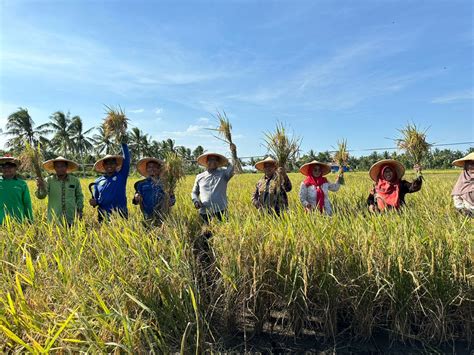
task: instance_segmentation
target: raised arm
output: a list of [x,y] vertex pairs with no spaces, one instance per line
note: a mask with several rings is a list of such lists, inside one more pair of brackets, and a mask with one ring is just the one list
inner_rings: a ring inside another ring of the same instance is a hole
[[124,159],[122,167],[119,173],[120,174],[126,176],[128,176],[129,175],[131,159],[129,148],[127,144],[126,143],[122,143],[121,145],[122,149],[122,152]]
[[417,192],[421,190],[422,184],[423,179],[422,176],[419,176],[412,182],[411,183],[405,180],[402,180],[402,187],[406,192],[407,193],[412,193]]
[[230,163],[229,164],[225,170],[225,176],[227,180],[229,180],[234,176],[235,172],[234,166]]

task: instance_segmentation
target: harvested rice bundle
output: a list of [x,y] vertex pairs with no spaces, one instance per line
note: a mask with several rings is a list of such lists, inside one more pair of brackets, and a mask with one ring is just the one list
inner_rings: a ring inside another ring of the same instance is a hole
[[169,196],[173,195],[176,188],[181,179],[185,176],[184,163],[183,159],[175,152],[168,152],[165,156],[165,162],[163,172],[161,177],[163,184],[165,192],[168,198],[165,199],[166,203],[165,207],[167,212],[169,209]]
[[232,126],[224,111],[221,113],[218,111],[216,116],[220,125],[214,129],[209,129],[217,132],[223,138],[215,137],[222,140],[229,145],[230,150],[234,167],[236,173],[242,173],[243,171],[242,166],[237,154],[237,149],[236,145],[232,142]]
[[114,138],[116,143],[120,144],[125,137],[127,133],[128,121],[129,121],[124,112],[120,106],[117,108],[106,106],[106,116],[103,123],[104,133],[107,138]]
[[[340,174],[344,172],[344,167],[347,166],[348,161],[349,157],[349,153],[347,149],[347,140],[345,139],[341,139],[343,140],[337,142],[337,149],[334,155],[333,160],[339,167],[339,172]],[[339,182],[342,186],[345,183],[343,175],[340,175]]]
[[402,137],[396,140],[398,148],[404,150],[413,162],[415,166],[419,166],[428,153],[432,145],[426,141],[426,134],[427,130],[423,131],[419,130],[415,124],[408,124],[407,126],[399,131],[402,135]]
[[43,165],[43,157],[39,144],[37,148],[32,147],[29,143],[25,143],[25,148],[19,157],[20,163],[20,169],[23,171],[33,171],[39,180],[44,181],[42,174],[42,170],[41,166]]
[[292,137],[288,136],[283,125],[278,123],[275,132],[271,132],[265,133],[265,140],[267,148],[270,154],[277,160],[280,167],[287,168],[289,163],[295,161],[298,156],[300,149],[301,140],[296,137]]

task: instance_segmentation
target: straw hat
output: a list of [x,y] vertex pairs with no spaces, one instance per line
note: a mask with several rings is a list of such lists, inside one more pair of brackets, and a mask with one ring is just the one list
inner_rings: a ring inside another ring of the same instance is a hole
[[303,165],[300,169],[300,171],[303,175],[308,176],[311,174],[312,170],[315,165],[319,165],[321,168],[322,172],[322,176],[329,174],[331,171],[331,165],[314,160],[310,162]]
[[258,162],[255,164],[255,168],[260,171],[263,171],[265,163],[271,163],[275,165],[276,166],[278,166],[278,162],[274,159],[270,157],[267,157],[267,158],[263,160]]
[[464,167],[466,161],[474,161],[474,152],[471,152],[466,156],[460,159],[455,160],[452,164],[455,166],[460,167]]
[[397,177],[399,179],[400,179],[404,176],[405,172],[405,168],[402,163],[392,159],[385,159],[379,161],[372,165],[372,166],[369,170],[369,176],[370,176],[372,180],[376,182],[378,178],[383,167],[388,165],[389,166],[394,170],[396,171]]
[[207,160],[209,156],[214,156],[218,158],[219,159],[218,166],[218,167],[222,167],[228,165],[228,159],[224,156],[220,154],[216,153],[206,153],[201,155],[197,158],[197,160],[198,164],[202,166],[207,167]]
[[11,163],[16,165],[18,168],[20,164],[20,161],[17,159],[13,157],[9,156],[2,156],[4,157],[0,157],[0,165],[3,165],[7,163]]
[[65,162],[67,165],[67,173],[70,173],[75,171],[78,170],[79,166],[76,162],[73,161],[60,156],[59,157],[47,161],[43,163],[43,166],[46,171],[50,173],[54,173],[55,172],[54,165],[55,162]]
[[123,156],[119,155],[106,155],[105,157],[97,161],[94,165],[94,170],[97,172],[101,173],[105,173],[105,169],[104,164],[105,160],[112,159],[116,159],[117,163],[117,170],[118,172],[121,168],[123,164],[123,160],[124,160]]
[[145,158],[144,158],[138,161],[136,167],[137,171],[143,176],[146,177],[147,175],[146,168],[148,163],[150,162],[154,162],[158,164],[160,169],[164,166],[164,162],[161,160],[155,158],[149,157]]

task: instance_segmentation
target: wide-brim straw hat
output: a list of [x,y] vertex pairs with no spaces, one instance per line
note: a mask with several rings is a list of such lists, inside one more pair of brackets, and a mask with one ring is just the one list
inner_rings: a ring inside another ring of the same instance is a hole
[[54,165],[55,162],[65,162],[67,165],[67,173],[70,173],[78,170],[79,169],[79,165],[75,162],[73,161],[60,156],[54,159],[49,160],[43,163],[43,165],[44,169],[48,172],[53,173],[55,172]]
[[202,166],[207,167],[207,160],[209,156],[214,156],[218,158],[219,159],[218,166],[219,167],[227,166],[228,164],[228,159],[224,156],[220,154],[210,152],[212,153],[207,153],[200,155],[197,159],[198,164]]
[[381,171],[384,166],[389,166],[393,169],[395,170],[398,179],[400,179],[404,176],[405,172],[405,168],[403,164],[395,160],[391,159],[385,159],[379,161],[372,165],[372,166],[369,170],[369,175],[373,181],[377,181],[379,177]]
[[307,163],[300,167],[300,171],[303,175],[308,176],[310,176],[315,165],[319,165],[321,168],[322,172],[322,176],[329,174],[331,171],[331,166],[328,164],[314,160],[308,163]]
[[278,162],[274,159],[270,157],[268,157],[265,159],[260,161],[255,164],[255,168],[260,171],[263,171],[265,163],[271,163],[276,166],[278,166]]
[[474,161],[474,152],[472,152],[470,153],[464,157],[460,159],[455,160],[451,163],[455,166],[460,167],[464,167],[466,161]]
[[164,166],[164,161],[160,160],[156,158],[148,157],[147,157],[138,161],[136,167],[137,171],[143,176],[145,177],[148,175],[146,171],[147,164],[150,162],[154,162],[158,164],[160,169]]
[[101,173],[105,173],[105,171],[104,162],[109,159],[116,159],[117,163],[117,167],[116,171],[119,171],[122,167],[124,158],[120,155],[106,155],[105,157],[97,161],[94,165],[94,170],[97,172]]
[[20,161],[16,158],[8,156],[2,156],[4,157],[0,157],[0,165],[3,165],[7,163],[11,163],[16,165],[18,168],[20,165]]

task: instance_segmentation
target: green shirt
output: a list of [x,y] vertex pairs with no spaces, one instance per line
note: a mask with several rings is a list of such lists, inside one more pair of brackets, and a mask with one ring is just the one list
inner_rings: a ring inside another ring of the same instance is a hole
[[45,179],[45,189],[39,189],[36,191],[36,195],[39,199],[43,199],[48,195],[48,220],[50,221],[54,218],[62,219],[64,217],[69,224],[73,223],[77,211],[82,212],[84,198],[79,180],[76,176],[69,175],[63,180],[59,180],[55,174]]
[[33,222],[33,216],[31,200],[29,190],[26,181],[18,178],[10,179],[5,179],[0,176],[0,224],[3,224],[6,214],[19,221],[26,219]]

